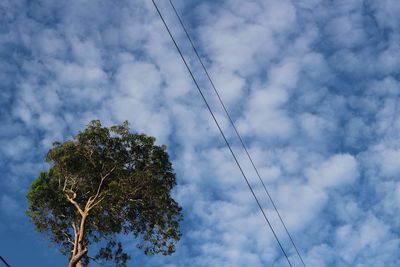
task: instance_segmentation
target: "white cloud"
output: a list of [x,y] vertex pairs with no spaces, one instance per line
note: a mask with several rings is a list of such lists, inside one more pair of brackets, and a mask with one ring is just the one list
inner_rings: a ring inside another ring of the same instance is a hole
[[352,156],[348,154],[338,154],[340,155],[335,155],[320,164],[316,167],[307,170],[307,176],[309,177],[309,181],[311,185],[317,188],[332,188],[346,184],[352,183],[358,178],[359,174],[357,163],[356,159]]
[[400,5],[398,1],[394,0],[384,0],[379,2],[379,4],[375,2],[372,2],[372,4],[376,10],[376,17],[381,27],[388,27],[394,29],[399,27],[399,23],[397,19],[397,15],[400,10]]
[[29,153],[33,148],[33,143],[31,139],[27,136],[21,135],[17,136],[15,136],[15,137],[8,140],[2,140],[1,144],[1,149],[2,153],[5,157],[6,158],[11,158],[18,161],[24,158],[25,157],[25,153]]
[[348,15],[338,17],[330,21],[326,29],[326,30],[330,36],[331,41],[341,47],[351,47],[359,45],[363,42],[365,38],[362,23],[362,16],[359,14],[354,14]]
[[[209,1],[177,3],[203,58],[245,141],[262,176],[305,259],[308,266],[398,266],[398,238],[395,233],[400,225],[395,214],[399,209],[399,146],[400,136],[398,63],[399,59],[397,1],[387,0],[378,3],[344,0],[331,2],[314,0],[290,1],[246,1],[231,0],[218,3]],[[101,119],[107,126],[129,119],[134,130],[157,136],[158,143],[166,143],[171,151],[178,180],[175,196],[185,209],[184,233],[176,254],[171,257],[144,258],[138,254],[134,258],[140,266],[286,266],[284,259],[210,117],[149,0],[113,3],[85,2],[74,0],[67,5],[49,1],[38,1],[27,10],[23,1],[1,2],[8,23],[0,24],[1,69],[0,117],[4,127],[0,130],[2,171],[4,178],[0,186],[7,185],[0,204],[22,210],[26,188],[39,170],[45,168],[42,159],[51,142],[68,138],[92,119]],[[228,137],[262,204],[286,247],[290,245],[251,167],[237,141],[197,65],[194,69]],[[167,2],[158,1],[180,43],[186,42],[172,17]],[[298,264],[294,252],[290,250],[291,259]]]
[[[368,216],[366,220],[362,222],[360,226],[355,229],[350,225],[346,225],[341,227],[337,229],[337,242],[345,247],[340,255],[347,263],[352,263],[362,250],[368,246],[372,249],[376,248],[386,243],[387,248],[394,249],[393,245],[399,244],[399,240],[393,240],[394,236],[391,235],[390,230],[385,223],[373,216]],[[379,263],[379,259],[378,258],[377,262],[380,266],[383,262]],[[390,242],[392,239],[395,243]]]
[[392,178],[393,177],[397,177],[400,173],[400,150],[390,148],[386,148],[382,147],[378,148],[376,152],[371,155],[374,157],[378,167],[380,171],[383,176]]
[[292,120],[287,114],[285,110],[280,108],[284,104],[285,104],[288,98],[288,93],[283,88],[273,88],[269,89],[256,91],[249,97],[248,106],[244,114],[244,118],[240,120],[238,125],[241,132],[249,136],[270,137],[285,139],[291,137],[294,130],[294,126]]

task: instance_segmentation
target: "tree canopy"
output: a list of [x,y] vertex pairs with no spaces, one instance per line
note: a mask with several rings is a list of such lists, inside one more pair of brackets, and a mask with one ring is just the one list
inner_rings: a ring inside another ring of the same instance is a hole
[[[155,138],[143,134],[131,133],[127,122],[120,126],[104,127],[96,120],[91,123],[71,140],[55,144],[48,152],[46,160],[50,165],[48,171],[42,172],[32,184],[27,195],[29,206],[27,212],[39,232],[46,233],[50,240],[59,246],[62,253],[69,254],[69,267],[87,265],[91,259],[98,261],[113,261],[115,266],[125,266],[129,256],[123,249],[122,243],[118,241],[118,234],[131,234],[137,242],[137,246],[147,254],[161,253],[167,256],[175,251],[175,244],[180,238],[179,223],[182,219],[181,208],[171,195],[171,191],[176,184],[176,178],[165,146],[155,145]],[[97,250],[96,255],[92,254],[92,248]]]

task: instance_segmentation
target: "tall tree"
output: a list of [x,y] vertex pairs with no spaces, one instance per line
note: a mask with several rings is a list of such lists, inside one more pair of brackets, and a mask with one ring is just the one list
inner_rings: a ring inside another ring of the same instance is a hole
[[[83,131],[78,133],[72,140],[54,144],[48,152],[46,159],[50,164],[48,171],[42,172],[32,184],[27,195],[29,206],[27,212],[39,232],[46,233],[52,242],[58,245],[63,254],[70,254],[68,267],[85,266],[91,259],[113,261],[115,266],[125,266],[129,256],[123,251],[122,244],[118,240],[119,234],[132,234],[145,255],[160,253],[168,255],[175,251],[175,244],[180,238],[179,223],[182,219],[181,208],[171,196],[171,190],[177,183],[165,146],[155,145],[155,138],[144,135],[130,132],[127,121],[121,126],[103,127],[99,121],[92,121]],[[89,248],[98,250],[96,256],[88,257]]]

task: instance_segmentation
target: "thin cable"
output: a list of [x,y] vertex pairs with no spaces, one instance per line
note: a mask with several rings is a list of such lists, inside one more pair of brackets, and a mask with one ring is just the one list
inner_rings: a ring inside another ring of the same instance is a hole
[[247,148],[232,119],[219,93],[207,70],[188,32],[185,26],[172,1],[168,0],[173,9],[187,37],[201,65],[211,85],[219,100],[219,101],[223,108],[236,134],[239,139],[241,144],[257,175],[269,199],[272,204],[274,209],[280,220],[280,221],[284,228],[292,244],[296,251],[298,256],[302,263],[304,267],[306,266],[300,253],[280,214],[275,204],[260,175],[258,170],[255,165],[253,160],[249,153]]
[[0,256],[0,260],[8,267],[10,267],[10,266],[5,260],[2,256]]
[[284,255],[289,265],[292,267],[292,265],[287,254],[277,236],[259,201],[252,188],[248,180],[231,147],[217,120],[203,93],[193,74],[184,57],[181,51],[167,25],[165,21],[154,0],[152,0],[153,3],[161,19],[171,38],[192,79],[196,86],[211,115],[219,130],[224,140],[234,159],[253,196],[257,203],[257,204],[263,215],[278,244]]

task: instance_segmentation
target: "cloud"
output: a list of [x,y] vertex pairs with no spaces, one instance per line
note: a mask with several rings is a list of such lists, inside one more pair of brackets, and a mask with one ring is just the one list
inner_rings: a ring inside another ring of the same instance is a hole
[[[248,1],[228,0],[223,2],[201,1],[176,1],[202,57],[260,172],[308,266],[398,266],[398,229],[400,157],[399,80],[399,23],[396,15],[400,6],[397,1],[348,1],[288,0]],[[22,213],[26,204],[24,194],[40,170],[45,169],[43,157],[53,141],[62,141],[69,138],[93,119],[101,119],[107,126],[129,120],[133,130],[156,136],[158,142],[168,145],[178,179],[174,195],[184,208],[183,236],[176,253],[170,257],[145,257],[133,247],[134,240],[125,239],[134,258],[134,266],[287,266],[286,262],[247,188],[172,44],[150,1],[120,1],[116,3],[74,0],[67,3],[41,0],[34,2],[18,0],[0,2],[0,118],[2,125],[0,132],[1,206]],[[280,223],[239,143],[182,33],[167,2],[157,1],[184,52],[235,152],[292,261],[300,264]],[[10,228],[2,216],[0,220],[8,241],[29,229],[27,218],[21,217],[20,228]],[[33,249],[35,256],[44,259],[43,249]],[[16,265],[27,266],[26,259],[21,257]],[[32,243],[40,237],[32,235]]]
[[319,188],[330,188],[353,182],[359,177],[359,173],[356,160],[351,155],[345,154],[343,155],[334,155],[329,159],[323,162],[316,168],[312,168],[306,171],[308,175],[310,183],[315,186]]
[[[367,247],[370,249],[376,248],[383,245],[387,250],[394,251],[396,246],[398,246],[399,242],[393,235],[387,225],[372,215],[366,218],[357,229],[352,229],[352,226],[346,225],[337,229],[337,241],[344,246],[344,250],[341,256],[348,264],[358,261],[355,259],[359,254],[363,254],[363,250]],[[375,262],[376,266],[384,266],[381,260],[383,258],[377,252],[373,255],[379,259]],[[370,264],[373,262],[367,262],[364,264]]]

